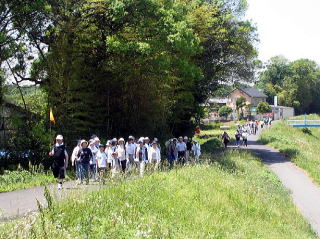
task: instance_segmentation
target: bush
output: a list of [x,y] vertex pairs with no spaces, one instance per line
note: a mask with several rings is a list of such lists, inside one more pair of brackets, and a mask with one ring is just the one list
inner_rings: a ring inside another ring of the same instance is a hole
[[219,109],[218,113],[220,117],[223,117],[227,118],[232,112],[233,111],[231,107],[227,106],[223,106]]

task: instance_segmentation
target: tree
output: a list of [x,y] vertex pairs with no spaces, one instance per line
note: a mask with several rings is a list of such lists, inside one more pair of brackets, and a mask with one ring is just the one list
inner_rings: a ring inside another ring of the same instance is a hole
[[242,96],[236,100],[236,109],[238,113],[238,117],[240,120],[243,119],[244,115],[243,109],[246,105],[246,98]]
[[227,106],[223,106],[219,109],[218,113],[220,117],[225,117],[227,120],[227,118],[232,112],[233,111],[231,107]]
[[257,107],[257,113],[259,114],[263,114],[271,112],[271,108],[269,104],[266,102],[260,102]]
[[268,96],[268,103],[273,103],[273,99],[277,94],[279,104],[286,106],[290,106],[295,108],[296,113],[315,113],[320,112],[320,102],[317,100],[320,95],[320,68],[315,62],[307,59],[301,59],[291,62],[282,57],[275,57],[270,59],[264,71],[260,74],[258,84],[257,82],[258,87],[262,88]]
[[253,75],[257,53],[254,47],[257,32],[251,23],[243,19],[246,8],[245,0],[224,1],[190,0],[169,1],[147,0],[135,1],[119,0],[115,1],[109,0],[91,1],[79,0],[75,1],[41,0],[2,1],[8,17],[2,18],[9,22],[6,26],[15,32],[13,41],[21,49],[10,54],[11,73],[20,82],[28,81],[40,86],[45,92],[46,102],[45,106],[53,108],[57,122],[54,128],[73,139],[87,137],[93,133],[98,134],[105,138],[132,134],[165,137],[192,132],[196,122],[203,114],[203,110],[199,105],[205,101],[210,94],[218,88],[221,83],[228,84],[236,79],[240,82],[251,81]]

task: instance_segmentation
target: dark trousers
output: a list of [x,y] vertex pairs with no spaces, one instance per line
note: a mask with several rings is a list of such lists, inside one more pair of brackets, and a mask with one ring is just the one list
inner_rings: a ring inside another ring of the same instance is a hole
[[179,151],[178,154],[178,159],[179,163],[184,164],[185,162],[185,151]]
[[126,160],[122,160],[124,161],[120,161],[122,170],[122,172],[125,172],[126,168]]

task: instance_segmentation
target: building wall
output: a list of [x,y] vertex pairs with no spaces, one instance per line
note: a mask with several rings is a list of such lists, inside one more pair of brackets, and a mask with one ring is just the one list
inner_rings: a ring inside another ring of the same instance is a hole
[[252,100],[249,96],[238,89],[237,89],[234,91],[230,94],[229,93],[227,105],[228,106],[234,109],[236,108],[236,100],[240,98],[242,95],[246,100],[246,104],[251,104]]

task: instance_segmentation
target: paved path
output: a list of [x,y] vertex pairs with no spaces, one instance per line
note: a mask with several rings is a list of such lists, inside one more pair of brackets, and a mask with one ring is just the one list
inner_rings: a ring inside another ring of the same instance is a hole
[[301,212],[311,225],[314,230],[320,238],[320,208],[319,204],[320,200],[320,187],[314,184],[312,181],[304,171],[291,162],[277,150],[271,147],[263,145],[258,142],[258,136],[249,136],[248,142],[249,144],[248,148],[257,154],[262,159],[266,166],[272,170],[279,178],[285,187],[288,188],[291,193],[291,195],[296,206]]
[[[277,175],[284,185],[286,187],[290,190],[293,200],[297,207],[309,222],[320,237],[320,209],[319,205],[320,199],[320,188],[314,184],[310,178],[305,173],[305,172],[298,168],[276,150],[268,146],[263,145],[258,142],[258,136],[249,136],[249,149],[255,152],[258,156],[262,158],[267,167],[268,167]],[[33,188],[5,193],[0,193],[0,220],[4,220],[17,217],[20,217],[37,210],[37,206],[36,199],[45,205],[44,191],[44,187],[36,187]],[[86,187],[85,186],[77,187],[74,182],[67,182],[63,190],[56,191],[56,185],[50,185],[49,187],[55,198],[62,200],[67,194],[80,192],[78,190],[93,190],[100,187],[97,185]]]
[[[2,221],[14,218],[21,217],[25,216],[37,210],[37,199],[42,205],[46,205],[46,201],[44,195],[44,186],[37,187],[27,189],[19,190],[10,192],[0,193],[0,221]],[[99,188],[99,185],[91,185],[88,187],[83,185],[79,186],[75,186],[75,181],[72,181],[64,183],[64,190],[56,190],[56,184],[47,186],[49,189],[52,195],[55,199],[60,200],[64,198],[68,194],[74,195],[76,193],[85,191],[92,190]]]

